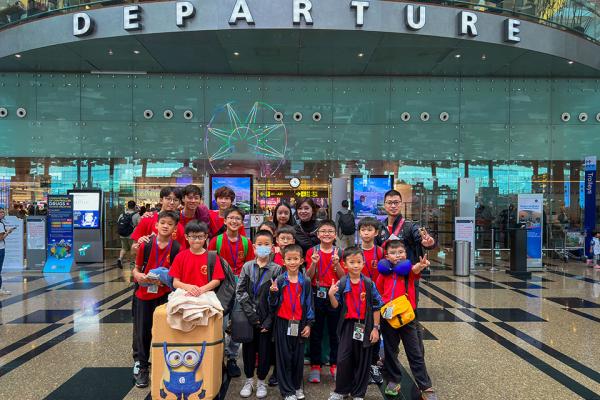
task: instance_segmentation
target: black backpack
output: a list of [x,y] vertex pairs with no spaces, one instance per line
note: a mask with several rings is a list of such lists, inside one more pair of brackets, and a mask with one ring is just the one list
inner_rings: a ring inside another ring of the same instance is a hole
[[217,257],[219,258],[225,277],[215,292],[224,310],[224,316],[229,314],[232,310],[235,302],[236,288],[236,278],[228,262],[218,255],[216,251],[208,251],[208,280],[211,281]]
[[339,210],[339,219],[338,223],[342,234],[347,235],[353,235],[356,231],[355,219],[352,212],[343,213]]
[[[144,253],[143,262],[142,273],[147,273],[146,269],[151,252],[152,249],[156,241],[156,235],[150,235],[149,242],[144,245]],[[180,243],[176,241],[172,241],[169,257],[169,261],[171,265],[172,264],[176,256],[180,250]]]
[[132,218],[134,213],[129,213],[125,212],[119,216],[117,223],[117,230],[119,235],[123,237],[128,237],[133,233],[134,229],[133,222]]

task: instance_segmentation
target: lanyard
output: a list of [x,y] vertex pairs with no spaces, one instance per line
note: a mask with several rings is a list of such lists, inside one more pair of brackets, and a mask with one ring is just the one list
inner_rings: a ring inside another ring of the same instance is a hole
[[395,293],[395,289],[397,281],[397,279],[398,275],[394,273],[394,280],[392,289],[392,293],[390,301],[393,301],[395,297],[394,298]]
[[[393,230],[393,234],[398,237],[398,235],[400,232],[404,224],[405,220],[403,217],[398,224],[396,228],[396,229]],[[392,225],[393,227],[393,224]]]
[[[371,269],[373,268],[372,264],[374,260],[375,261],[378,262],[379,260],[377,258],[377,247],[378,246],[374,245],[373,250],[373,254],[371,260],[371,265],[366,265],[370,280],[371,278],[372,280],[372,274]],[[366,256],[364,248],[363,250],[363,255],[366,263]]]
[[224,235],[227,239],[231,257],[233,263],[232,267],[235,272],[237,269],[238,253],[239,245],[240,240],[241,242],[241,237],[238,236],[238,241],[237,239],[236,244],[235,253],[233,250],[230,239],[225,235]]
[[[265,269],[260,277],[260,280],[256,279],[254,284],[253,289],[254,298],[256,298],[261,285],[265,276],[268,271],[268,268],[265,268]],[[257,279],[258,277],[258,273],[260,272],[260,268],[259,266],[257,273],[255,275]]]
[[299,292],[299,287],[300,283],[298,281],[296,284],[295,296],[292,296],[291,283],[288,279],[288,288],[290,300],[291,309],[292,313],[292,320],[294,320],[295,311],[297,303],[297,300]]
[[327,274],[332,264],[333,260],[333,256],[336,249],[337,248],[333,247],[330,260],[324,272],[322,272],[322,263],[323,263],[322,259],[322,255],[325,254],[319,248],[319,265],[318,274],[319,276],[317,280],[317,285],[318,287],[318,282],[322,280]]
[[170,239],[168,244],[163,255],[162,260],[159,260],[159,249],[160,251],[159,245],[158,238],[156,238],[156,263],[155,268],[157,268],[162,267],[164,262],[165,262],[167,255],[169,255],[171,249],[172,243],[172,239]]
[[361,275],[359,282],[358,292],[358,296],[353,296],[352,291],[352,283],[350,283],[351,287],[350,293],[349,293],[356,311],[357,318],[360,322],[361,308],[360,309],[361,302],[360,295],[361,295],[363,284],[363,280]]

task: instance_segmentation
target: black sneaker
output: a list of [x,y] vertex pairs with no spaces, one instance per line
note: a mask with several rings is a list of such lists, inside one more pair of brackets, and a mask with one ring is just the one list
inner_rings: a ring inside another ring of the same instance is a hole
[[241,371],[236,362],[237,361],[233,359],[229,359],[227,363],[227,374],[231,377],[235,378],[241,376]]
[[118,268],[123,269],[122,259],[121,261],[121,259],[117,259],[117,264]]
[[269,379],[268,381],[268,385],[272,387],[278,386],[278,380],[276,375],[274,374],[272,374]]
[[383,382],[383,378],[380,370],[378,366],[376,365],[371,365],[370,370],[370,383],[376,384],[377,385],[381,385]]
[[136,378],[135,386],[139,388],[143,388],[148,387],[149,383],[149,370],[146,368],[141,368]]

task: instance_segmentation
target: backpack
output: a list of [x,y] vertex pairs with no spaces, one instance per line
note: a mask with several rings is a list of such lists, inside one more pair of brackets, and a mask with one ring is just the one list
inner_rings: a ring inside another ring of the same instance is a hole
[[119,235],[123,237],[127,237],[131,235],[134,231],[134,227],[132,218],[134,213],[129,213],[125,212],[119,216],[117,223],[117,230]]
[[[144,246],[143,268],[142,273],[146,273],[146,267],[153,247],[156,240],[156,235],[152,235],[150,238],[150,242],[145,245]],[[171,245],[171,249],[169,254],[169,258],[171,265],[180,249],[180,245],[178,241],[173,240]]]
[[342,234],[347,235],[353,235],[356,231],[355,219],[352,212],[343,213],[340,211],[338,211],[339,220],[338,224]]
[[[241,238],[243,249],[244,259],[245,259],[248,253],[249,243],[247,237],[240,235],[239,236],[240,240]],[[220,255],[223,243],[223,234],[221,234],[217,236],[216,241],[216,253]],[[238,266],[233,266],[231,267],[235,268]]]
[[235,302],[236,282],[236,278],[228,262],[218,255],[218,251],[208,251],[208,280],[211,282],[217,257],[219,257],[225,277],[215,292],[224,310],[224,316],[229,314],[232,310]]

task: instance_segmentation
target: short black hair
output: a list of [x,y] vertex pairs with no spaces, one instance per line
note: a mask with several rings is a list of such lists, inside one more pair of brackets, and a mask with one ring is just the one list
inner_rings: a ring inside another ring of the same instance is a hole
[[254,239],[255,242],[259,237],[268,237],[272,243],[274,239],[274,238],[270,231],[266,230],[260,230],[255,234]]
[[197,220],[193,220],[189,222],[188,223],[185,228],[185,234],[188,235],[191,233],[203,233],[207,234],[209,233],[209,229],[208,225],[204,222],[198,222]]
[[262,230],[266,230],[264,229],[260,229],[264,226],[268,227],[272,233],[273,237],[277,229],[276,226],[273,222],[269,221],[263,221],[259,226],[259,231]]
[[303,257],[303,252],[302,247],[297,244],[290,244],[281,250],[282,252],[283,257],[285,258],[285,255],[291,252],[297,252],[299,253],[301,258]]
[[[343,250],[343,253],[342,258],[344,262],[346,261],[347,257],[354,255],[361,254],[359,255],[363,256],[363,251],[362,250],[359,246],[351,246]],[[364,257],[363,257],[363,261],[364,261]]]
[[129,200],[127,204],[127,208],[130,209],[135,209],[136,205],[136,202],[133,200]]
[[170,218],[176,223],[174,224],[178,224],[179,220],[179,214],[173,211],[161,211],[158,215],[158,221],[159,221],[164,218]]
[[389,240],[384,244],[384,248],[385,252],[387,252],[391,249],[402,248],[406,250],[406,247],[404,243],[400,240]]
[[182,196],[181,189],[176,187],[168,186],[161,188],[160,195],[159,195],[161,199],[165,197],[168,197],[172,192],[181,202]]
[[365,217],[360,219],[358,224],[358,228],[359,232],[362,227],[373,227],[376,231],[380,231],[381,224],[379,220],[378,220],[374,217]]
[[184,197],[190,194],[195,195],[202,197],[202,190],[196,185],[191,184],[186,186],[183,189],[183,193],[182,193]]
[[384,195],[384,200],[389,197],[393,197],[397,196],[400,197],[400,198],[402,202],[402,197],[401,193],[394,189],[390,189],[392,190],[388,190]]
[[317,229],[317,231],[321,229],[322,227],[326,226],[330,226],[334,228],[335,229],[337,229],[336,225],[334,221],[330,219],[325,219],[321,221]]
[[341,207],[348,208],[349,204],[348,200],[343,200],[341,204],[343,206]]
[[295,230],[292,226],[286,225],[276,230],[275,237],[278,237],[282,234],[290,234],[293,236],[294,236]]
[[244,212],[239,208],[234,206],[229,208],[224,212],[224,218],[226,218],[232,213],[237,212],[242,218],[243,221],[244,217]]

